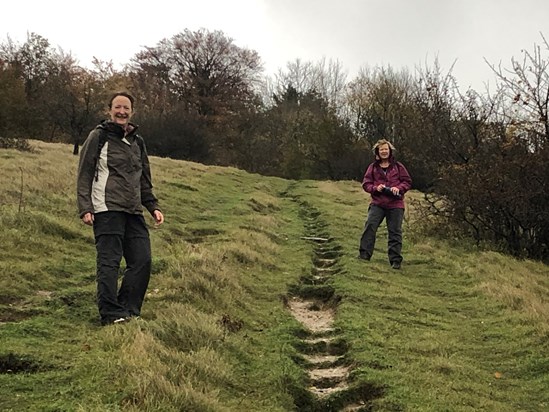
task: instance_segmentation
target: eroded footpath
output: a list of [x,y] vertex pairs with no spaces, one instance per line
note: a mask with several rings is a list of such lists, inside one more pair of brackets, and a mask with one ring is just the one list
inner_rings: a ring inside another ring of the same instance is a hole
[[302,411],[366,411],[370,401],[380,395],[378,390],[362,385],[354,385],[352,379],[353,361],[347,356],[348,346],[341,331],[334,328],[334,321],[337,315],[337,309],[341,299],[332,285],[332,281],[335,276],[342,276],[345,272],[340,262],[342,248],[330,234],[328,226],[323,220],[320,212],[307,202],[294,199],[300,205],[300,216],[304,225],[305,233],[301,240],[313,243],[313,251],[310,273],[301,277],[299,283],[290,287],[286,300],[286,306],[303,328],[298,349],[301,355],[298,361],[307,371],[309,379],[306,395],[294,400],[296,405]]

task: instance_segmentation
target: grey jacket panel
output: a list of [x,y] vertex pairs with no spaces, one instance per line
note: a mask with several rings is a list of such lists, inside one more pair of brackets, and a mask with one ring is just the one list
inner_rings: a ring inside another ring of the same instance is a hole
[[[96,213],[107,211],[121,211],[133,214],[142,214],[144,205],[150,213],[160,209],[152,188],[150,166],[144,143],[137,140],[142,138],[135,133],[136,126],[131,133],[124,137],[123,128],[111,122],[103,122],[90,133],[81,149],[78,172],[77,189],[77,196],[79,213],[81,217],[87,212]],[[102,133],[104,144],[99,154],[98,151]]]

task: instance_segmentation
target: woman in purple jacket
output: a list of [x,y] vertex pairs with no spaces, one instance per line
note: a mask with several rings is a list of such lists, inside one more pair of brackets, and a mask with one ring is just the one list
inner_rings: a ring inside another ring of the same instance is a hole
[[395,147],[388,141],[382,138],[374,146],[375,161],[369,165],[363,179],[362,186],[365,191],[371,194],[371,199],[364,231],[360,240],[359,259],[370,260],[374,250],[377,229],[385,217],[388,231],[388,253],[389,261],[393,269],[400,269],[403,258],[401,254],[402,244],[402,225],[405,207],[404,200],[404,195],[411,187],[412,181],[410,176],[403,164],[395,160],[393,154]]

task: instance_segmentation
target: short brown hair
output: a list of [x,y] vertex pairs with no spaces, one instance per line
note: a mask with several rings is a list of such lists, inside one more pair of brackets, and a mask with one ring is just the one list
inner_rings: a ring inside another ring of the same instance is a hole
[[135,99],[133,96],[126,92],[116,92],[111,98],[108,105],[109,109],[113,108],[112,107],[112,103],[115,98],[119,96],[121,96],[125,97],[129,99],[131,104],[131,108],[133,111],[134,107],[134,103]]

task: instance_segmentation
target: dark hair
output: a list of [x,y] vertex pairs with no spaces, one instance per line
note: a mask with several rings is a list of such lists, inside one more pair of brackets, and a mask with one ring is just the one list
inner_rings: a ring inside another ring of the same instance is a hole
[[109,109],[113,108],[112,107],[112,103],[115,98],[119,96],[121,96],[125,97],[129,99],[131,104],[131,108],[133,111],[134,106],[134,102],[135,100],[133,96],[128,93],[124,92],[116,92],[111,98],[108,105]]

